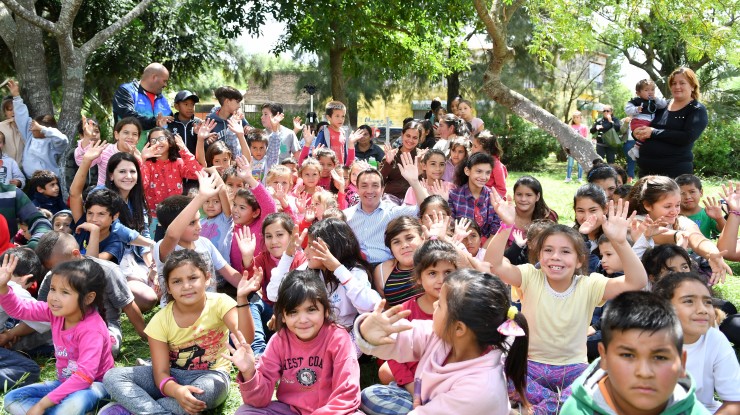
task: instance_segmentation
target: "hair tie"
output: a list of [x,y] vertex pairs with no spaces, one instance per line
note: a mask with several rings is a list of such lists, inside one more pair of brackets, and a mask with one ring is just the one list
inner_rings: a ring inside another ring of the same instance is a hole
[[519,313],[518,309],[514,306],[510,306],[507,312],[507,318],[497,329],[498,332],[506,336],[518,337],[525,336],[525,332],[515,321],[515,316]]

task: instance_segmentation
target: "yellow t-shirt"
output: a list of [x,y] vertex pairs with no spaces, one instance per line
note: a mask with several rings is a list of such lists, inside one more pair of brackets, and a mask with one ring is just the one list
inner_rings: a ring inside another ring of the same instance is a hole
[[574,276],[572,284],[565,292],[559,293],[550,287],[543,272],[530,264],[518,265],[522,275],[522,283],[518,290],[521,297],[522,311],[528,322],[530,332],[529,359],[536,362],[554,365],[563,365],[587,362],[587,350],[586,346],[587,332],[595,307],[601,305],[608,278],[598,273],[593,273],[588,276],[580,275]]
[[225,294],[206,292],[206,304],[200,316],[191,327],[184,328],[178,327],[173,314],[173,308],[174,302],[170,302],[151,319],[145,330],[146,334],[156,340],[167,343],[169,348],[170,367],[185,370],[217,370],[229,373],[232,364],[220,354],[227,351],[227,346],[229,330],[222,320],[226,313],[236,306],[236,301]]

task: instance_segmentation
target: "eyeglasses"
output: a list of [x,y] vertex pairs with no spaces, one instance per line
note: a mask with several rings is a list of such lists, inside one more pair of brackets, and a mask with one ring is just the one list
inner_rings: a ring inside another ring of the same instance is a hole
[[164,135],[157,137],[153,137],[149,139],[149,142],[155,144],[153,143],[161,142],[165,142],[167,141],[167,137]]

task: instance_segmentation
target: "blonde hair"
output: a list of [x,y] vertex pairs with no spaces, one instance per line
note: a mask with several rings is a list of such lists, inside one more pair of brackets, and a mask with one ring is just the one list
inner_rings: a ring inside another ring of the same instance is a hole
[[300,178],[302,174],[305,169],[310,168],[316,168],[319,173],[319,174],[323,171],[321,164],[316,159],[312,158],[307,158],[301,165],[298,170],[298,174]]
[[570,124],[573,125],[574,123],[573,119],[574,119],[575,116],[582,116],[582,113],[579,111],[575,111],[571,113],[571,120]]
[[287,178],[290,185],[292,186],[292,172],[290,168],[284,165],[273,165],[266,174],[265,178],[265,182],[268,186],[274,181],[278,178],[283,177]]
[[323,191],[317,192],[312,196],[312,200],[314,200],[318,203],[323,205],[325,209],[338,208],[338,203],[335,195],[329,191]]

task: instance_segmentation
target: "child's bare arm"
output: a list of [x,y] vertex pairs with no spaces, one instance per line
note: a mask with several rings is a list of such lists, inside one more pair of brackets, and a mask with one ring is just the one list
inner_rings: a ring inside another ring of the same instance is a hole
[[624,271],[624,276],[609,279],[607,283],[603,296],[604,301],[609,300],[626,291],[635,291],[640,290],[647,285],[647,274],[642,263],[627,241],[627,234],[629,227],[628,213],[629,203],[625,203],[620,199],[617,204],[616,209],[613,201],[609,201],[608,210],[609,216],[605,217],[602,226],[602,230],[613,246],[622,263]]
[[494,190],[491,194],[491,203],[502,223],[501,227],[491,240],[488,246],[483,260],[491,265],[491,272],[499,277],[507,284],[517,287],[521,286],[522,282],[522,274],[518,267],[513,265],[504,256],[507,242],[512,230],[516,214],[514,205],[505,201]]

